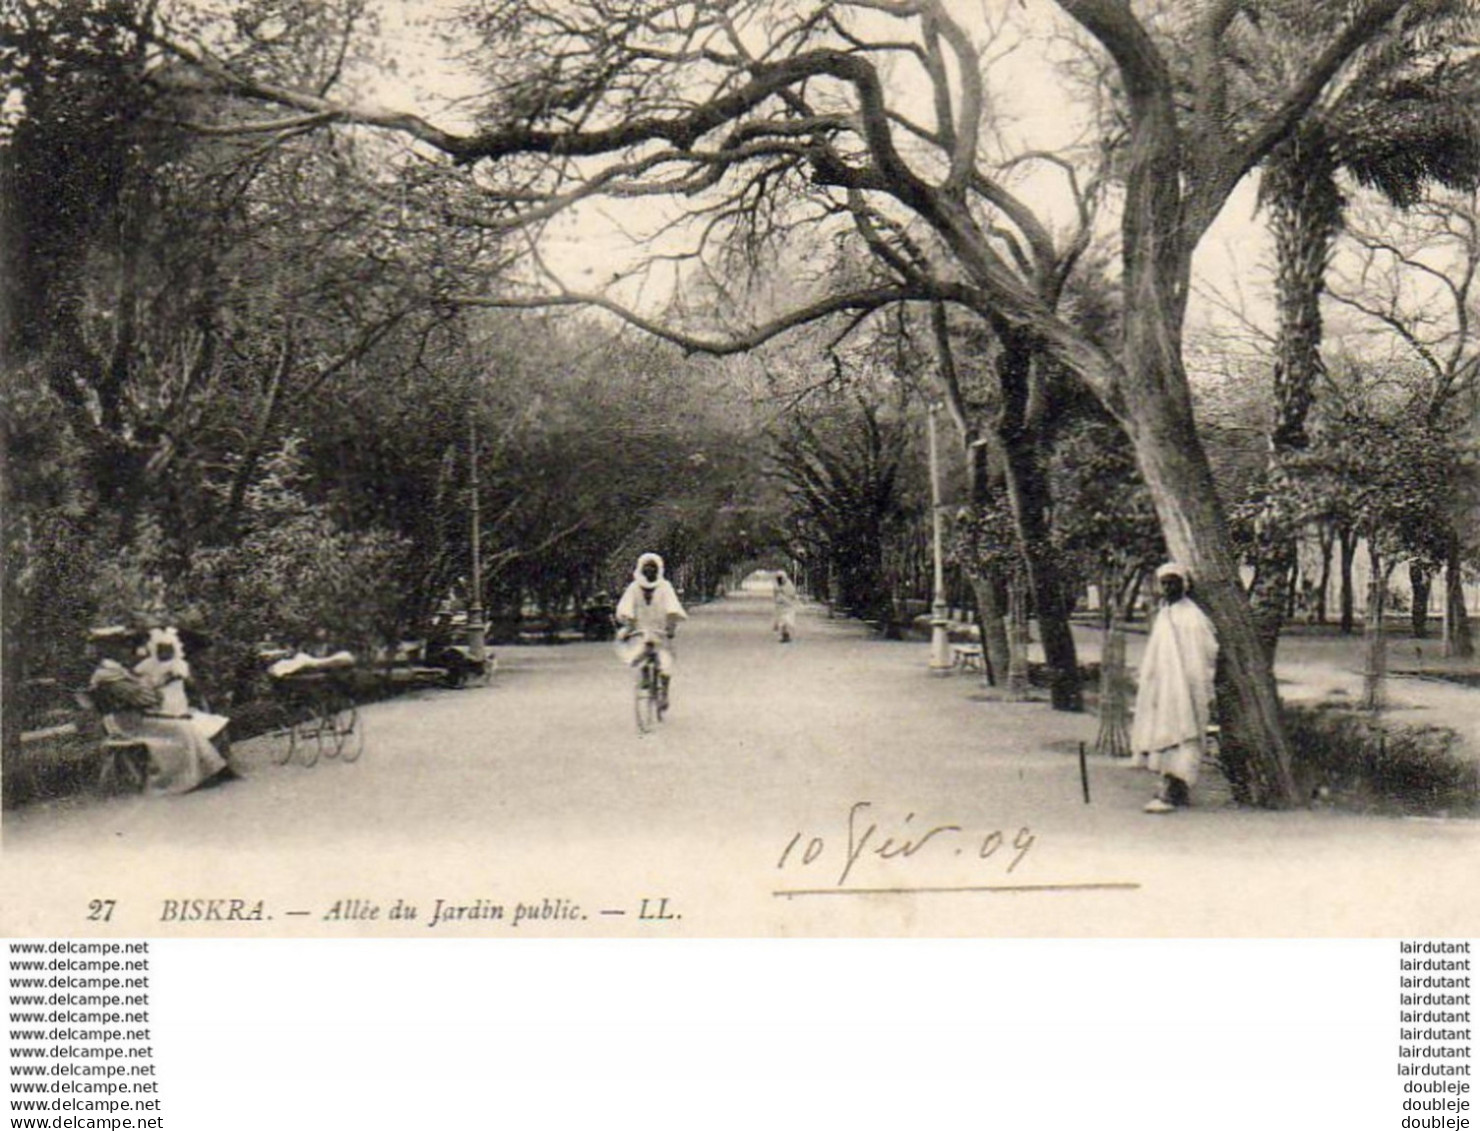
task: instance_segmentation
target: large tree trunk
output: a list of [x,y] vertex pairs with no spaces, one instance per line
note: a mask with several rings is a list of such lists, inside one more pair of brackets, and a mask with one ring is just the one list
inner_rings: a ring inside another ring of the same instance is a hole
[[1048,477],[1048,439],[1034,419],[1038,414],[1029,401],[1045,396],[1043,389],[1034,390],[1034,382],[1044,378],[1035,372],[1036,344],[1027,334],[999,328],[1003,349],[997,368],[1004,403],[998,431],[1005,455],[1006,484],[1027,571],[1027,582],[1038,621],[1053,709],[1065,711],[1083,710],[1083,697],[1070,618],[1073,603],[1051,547],[1049,524],[1051,498]]
[[1266,160],[1261,186],[1274,239],[1277,268],[1275,286],[1278,321],[1273,378],[1275,416],[1270,443],[1275,457],[1308,447],[1307,422],[1323,367],[1320,351],[1323,329],[1320,301],[1336,234],[1341,227],[1343,201],[1336,183],[1332,148],[1318,120],[1310,120],[1280,146]]
[[1322,525],[1320,536],[1321,570],[1315,596],[1315,624],[1325,625],[1328,617],[1328,597],[1334,546],[1334,533],[1329,526]]
[[[1134,126],[1126,164],[1126,204],[1122,215],[1123,305],[1123,352],[1108,404],[1128,429],[1170,553],[1193,571],[1195,599],[1209,612],[1221,644],[1218,712],[1224,761],[1254,804],[1285,808],[1296,801],[1289,744],[1283,726],[1272,666],[1240,582],[1227,526],[1208,461],[1196,432],[1181,342],[1196,234],[1188,229],[1188,203],[1179,173],[1186,169],[1170,79],[1139,61],[1138,46],[1126,41],[1117,62],[1139,84],[1129,92]],[[1093,9],[1096,19],[1113,8]]]
[[1140,465],[1173,557],[1193,570],[1193,594],[1212,618],[1220,643],[1221,674],[1218,703],[1224,757],[1232,773],[1246,783],[1249,799],[1263,806],[1286,807],[1296,799],[1288,742],[1284,732],[1270,660],[1237,573],[1224,518],[1206,456],[1196,438],[1178,342],[1168,336],[1166,324],[1139,311],[1134,293],[1128,307],[1128,350],[1125,385],[1128,425]]
[[1126,662],[1126,632],[1118,585],[1106,586],[1106,592],[1116,592],[1106,603],[1108,621],[1101,658],[1100,691],[1098,708],[1099,724],[1096,745],[1097,753],[1110,757],[1127,757],[1131,755],[1129,739],[1129,707],[1131,681],[1128,676]]
[[1124,618],[1127,623],[1134,621],[1140,592],[1145,580],[1146,574],[1144,570],[1136,569],[1126,584],[1124,595],[1120,605],[1124,612]]
[[1277,256],[1276,299],[1279,323],[1272,374],[1275,413],[1270,440],[1270,491],[1262,519],[1264,527],[1251,597],[1261,638],[1273,663],[1280,630],[1286,618],[1286,584],[1297,565],[1297,533],[1289,510],[1290,490],[1283,468],[1289,456],[1308,448],[1307,420],[1323,368],[1320,352],[1323,330],[1320,302],[1335,235],[1341,223],[1342,200],[1335,181],[1331,148],[1318,123],[1308,123],[1276,149],[1266,164],[1262,184]]
[[1260,547],[1249,592],[1249,598],[1261,644],[1264,648],[1271,664],[1274,660],[1280,633],[1286,619],[1290,577],[1296,563],[1296,541],[1288,532],[1282,529],[1265,536],[1267,540]]
[[1368,546],[1369,568],[1368,594],[1364,623],[1365,656],[1361,708],[1379,712],[1385,705],[1386,679],[1386,647],[1384,620],[1386,606],[1387,574],[1382,567],[1379,555],[1369,540]]
[[1047,520],[1047,480],[1039,453],[1031,450],[1015,454],[1009,445],[1008,485],[1025,559],[1026,582],[1037,617],[1053,709],[1073,712],[1083,710],[1082,688],[1079,677],[1077,652],[1071,629],[1070,613],[1072,605],[1063,576],[1052,553]]
[[263,408],[231,483],[222,523],[225,533],[233,533],[244,506],[247,491],[252,486],[268,443],[277,424],[286,380],[293,363],[295,339],[291,329],[285,333],[278,361],[270,379]]
[[972,573],[969,578],[976,600],[982,636],[982,642],[988,680],[994,686],[1003,686],[1009,667],[1009,643],[1004,614],[998,596],[1001,586],[1000,578]]
[[1029,597],[1027,580],[1020,569],[1009,582],[1008,651],[1008,661],[1006,687],[1007,698],[1013,701],[1025,701],[1031,697],[1028,652],[1030,641],[1027,606]]
[[1453,657],[1472,658],[1476,652],[1463,587],[1461,549],[1458,538],[1452,538],[1445,570],[1445,582],[1444,655]]
[[1344,635],[1351,635],[1354,631],[1354,589],[1353,570],[1356,552],[1357,538],[1356,533],[1350,526],[1340,530],[1340,632]]
[[[999,688],[1005,684],[1009,668],[1010,652],[1003,595],[1005,587],[1002,577],[994,569],[981,574],[969,572],[967,576],[975,595],[981,629],[984,657],[988,681]],[[988,462],[986,443],[977,441],[979,435],[968,427],[963,413],[957,420],[961,435],[970,502],[973,508],[981,507],[992,490],[992,470]],[[952,364],[947,347],[942,352],[943,364]]]
[[1412,630],[1415,639],[1425,639],[1427,635],[1428,611],[1432,586],[1432,576],[1424,566],[1417,562],[1409,562],[1409,574],[1411,593],[1410,617]]

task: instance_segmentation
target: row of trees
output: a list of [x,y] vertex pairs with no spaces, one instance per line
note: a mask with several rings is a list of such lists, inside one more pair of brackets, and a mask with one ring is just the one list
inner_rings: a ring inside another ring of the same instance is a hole
[[[1252,592],[1269,656],[1298,593],[1297,541],[1304,535],[1343,545],[1343,627],[1352,625],[1350,562],[1358,544],[1366,547],[1373,579],[1365,622],[1380,631],[1388,576],[1402,560],[1411,564],[1418,632],[1423,633],[1429,578],[1442,571],[1446,585],[1445,648],[1456,655],[1472,654],[1461,581],[1475,552],[1474,412],[1476,391],[1468,306],[1474,266],[1474,184],[1480,168],[1474,70],[1462,34],[1472,13],[1463,4],[1438,4],[1403,14],[1396,39],[1356,57],[1346,84],[1316,104],[1269,156],[1260,188],[1276,246],[1279,323],[1264,360],[1273,410],[1265,420],[1244,421],[1267,437],[1269,454],[1254,476],[1214,477],[1233,516],[1234,548],[1253,577]],[[1053,528],[1082,522],[1074,505],[1056,506],[1051,473],[1056,445],[1086,416],[1050,356],[1037,355],[999,323],[964,346],[991,360],[986,396],[963,394],[954,331],[939,303],[933,309],[940,383],[971,462],[974,517],[963,555],[996,583],[982,587],[990,619],[1003,603],[990,595],[1020,583],[1032,592],[1055,685],[1055,706],[1076,708],[1073,644],[1066,627],[1078,570]],[[1365,255],[1350,293],[1337,297],[1394,335],[1410,356],[1348,355],[1333,378],[1321,358],[1321,298],[1346,203],[1338,182],[1344,173],[1411,215],[1392,223],[1404,237],[1354,234]],[[1065,285],[1078,290],[1066,308],[1075,326],[1096,342],[1110,343],[1126,328],[1101,264],[1085,261],[1086,240],[1101,197],[1099,182],[1082,185],[1069,170],[1069,187],[1078,217],[1058,248],[1030,225],[1014,249],[1016,267],[1035,267],[1041,298],[1060,309]],[[1131,544],[1129,559],[1107,530],[1094,550],[1105,562],[1127,561],[1126,577],[1139,577],[1159,541],[1136,520],[1145,515],[1133,472],[1116,477],[1120,495],[1092,511]],[[1309,44],[1270,43],[1269,74],[1292,72],[1309,61]],[[1024,223],[1021,202],[993,201],[1014,226]],[[1377,673],[1381,641],[1373,638],[1368,673]],[[1101,588],[1113,601],[1121,587],[1108,575]],[[1305,31],[1323,27],[1328,14],[1312,13]],[[1075,454],[1085,467],[1100,453],[1081,447]],[[1464,191],[1427,197],[1431,184]],[[1105,103],[1115,115],[1125,109],[1114,93]],[[932,73],[939,101],[950,84]],[[1316,583],[1324,601],[1328,576]],[[992,516],[1011,516],[1010,529]]]
[[[745,498],[754,431],[745,402],[667,349],[580,317],[467,310],[448,300],[449,287],[478,285],[504,271],[507,253],[491,235],[441,221],[431,203],[446,199],[421,169],[388,176],[373,140],[318,131],[230,131],[213,102],[172,82],[147,34],[156,4],[111,1],[0,7],[0,71],[7,81],[3,149],[5,272],[5,673],[10,704],[32,679],[79,676],[86,628],[115,619],[183,618],[217,640],[207,671],[240,687],[257,667],[252,646],[265,638],[305,644],[323,637],[368,649],[418,630],[451,588],[468,586],[470,480],[476,469],[483,508],[481,589],[494,612],[565,608],[624,582],[639,551],[658,545],[679,569],[722,570],[736,534],[716,518]],[[309,4],[287,41],[269,24],[242,24],[240,45],[257,59],[327,89],[352,57],[356,12]],[[11,738],[25,711],[6,711]]]
[[[1138,519],[1153,512],[1166,550],[1191,566],[1223,642],[1225,748],[1245,764],[1252,799],[1282,805],[1293,793],[1270,661],[1298,528],[1320,517],[1294,506],[1294,480],[1332,474],[1307,441],[1319,380],[1319,295],[1341,201],[1333,179],[1343,164],[1406,205],[1429,180],[1466,185],[1475,177],[1473,75],[1464,0],[1132,5],[1125,0],[1057,0],[1049,19],[1007,13],[973,22],[942,0],[632,0],[476,0],[446,24],[466,100],[386,111],[372,23],[361,0],[260,0],[234,7],[78,0],[60,22],[13,6],[15,72],[32,76],[22,127],[36,112],[68,61],[48,44],[74,41],[91,53],[68,95],[36,118],[93,160],[124,138],[83,223],[70,213],[20,225],[90,249],[25,325],[57,328],[25,345],[54,401],[132,458],[131,480],[118,486],[95,457],[94,491],[130,535],[128,496],[165,508],[183,439],[248,427],[237,457],[212,470],[227,503],[162,528],[230,532],[287,420],[353,372],[425,374],[482,365],[472,308],[586,307],[601,310],[694,353],[741,354],[807,324],[835,351],[882,313],[956,426],[968,505],[999,544],[972,561],[984,600],[1005,592],[1035,606],[1058,707],[1078,707],[1077,665],[1068,620],[1080,574],[1112,578],[1147,547],[1092,497],[1097,482],[1064,483],[1065,470],[1132,455],[1145,493],[1120,499]],[[1195,417],[1184,340],[1194,254],[1238,184],[1259,167],[1284,243],[1269,486],[1242,543]],[[576,288],[547,260],[542,235],[562,217],[604,203],[629,218],[634,201],[659,206],[644,219],[647,257],[619,265],[608,285]],[[171,269],[182,226],[163,205],[184,181],[201,184],[212,254]],[[861,474],[885,483],[898,456],[883,399],[858,403]],[[797,418],[775,449],[797,495],[823,450],[839,450],[823,423]],[[695,481],[692,508],[668,506],[658,523],[683,543],[723,493]],[[819,525],[797,534],[846,545],[878,495]],[[1065,114],[1011,116],[1008,87],[1030,86]],[[677,264],[687,283],[657,307],[635,287]],[[232,386],[242,402],[218,420],[197,405],[203,388]],[[12,146],[38,166],[66,146],[30,144],[18,127]],[[290,271],[261,276],[267,242],[281,236]],[[78,93],[108,129],[73,133]],[[1084,490],[1089,521],[1064,521],[1059,503]],[[1250,555],[1259,565],[1252,607],[1238,570]],[[789,287],[753,285],[784,271]]]

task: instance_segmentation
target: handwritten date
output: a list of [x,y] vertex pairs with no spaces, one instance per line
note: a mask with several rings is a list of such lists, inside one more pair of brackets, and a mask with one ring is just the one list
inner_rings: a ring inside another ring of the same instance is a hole
[[844,887],[858,862],[868,856],[882,860],[908,859],[927,851],[959,857],[967,853],[982,861],[996,858],[1005,863],[1005,872],[1012,873],[1029,853],[1038,839],[1026,825],[1010,836],[1000,829],[981,833],[969,833],[956,823],[927,826],[913,824],[916,814],[910,811],[899,824],[882,827],[872,814],[873,802],[859,800],[850,807],[845,826],[846,847],[839,863],[837,849],[823,836],[797,832],[784,847],[776,865],[778,870],[795,869],[838,867],[836,886]]

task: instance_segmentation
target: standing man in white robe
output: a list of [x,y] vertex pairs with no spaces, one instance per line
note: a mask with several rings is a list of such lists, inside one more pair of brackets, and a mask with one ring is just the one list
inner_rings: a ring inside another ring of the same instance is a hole
[[1213,695],[1218,642],[1211,620],[1187,595],[1193,582],[1189,571],[1179,564],[1169,563],[1156,570],[1163,604],[1154,621],[1140,667],[1134,718],[1130,739],[1135,762],[1161,775],[1160,789],[1144,810],[1149,813],[1169,813],[1189,804],[1204,752]]

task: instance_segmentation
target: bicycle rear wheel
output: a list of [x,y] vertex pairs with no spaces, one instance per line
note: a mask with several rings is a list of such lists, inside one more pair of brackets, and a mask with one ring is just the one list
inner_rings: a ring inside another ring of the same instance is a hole
[[659,689],[657,664],[645,662],[639,670],[639,677],[635,685],[635,710],[637,727],[640,733],[648,733],[655,727],[659,719],[658,705]]

